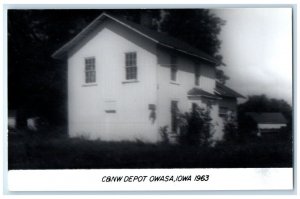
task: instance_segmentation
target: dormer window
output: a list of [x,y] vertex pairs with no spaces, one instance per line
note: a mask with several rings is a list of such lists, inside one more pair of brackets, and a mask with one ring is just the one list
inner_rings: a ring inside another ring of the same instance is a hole
[[127,52],[129,53],[125,53],[125,59],[126,75],[126,80],[136,80],[137,78],[137,56],[136,52]]
[[171,56],[170,64],[171,74],[171,81],[176,81],[177,79],[177,72],[178,68],[177,63],[177,57],[175,56]]
[[96,82],[96,73],[95,58],[93,57],[89,57],[91,58],[85,58],[85,83],[92,83]]

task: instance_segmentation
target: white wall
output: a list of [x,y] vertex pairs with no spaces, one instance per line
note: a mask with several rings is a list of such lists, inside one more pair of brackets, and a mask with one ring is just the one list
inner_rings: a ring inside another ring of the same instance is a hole
[[[82,136],[93,139],[110,140],[120,141],[121,140],[139,140],[154,142],[158,139],[157,120],[153,124],[149,117],[151,111],[147,108],[149,104],[157,104],[156,91],[156,66],[155,45],[137,34],[125,29],[118,24],[112,21],[106,21],[103,26],[99,28],[92,39],[90,39],[76,51],[71,54],[68,61],[68,67],[69,113],[69,133],[71,137],[78,136]],[[125,53],[133,51],[137,53],[138,77],[138,81],[130,83],[125,82]],[[84,83],[84,58],[92,56],[96,57],[96,84],[88,85]],[[113,103],[116,108],[116,113],[105,113],[105,101],[114,101]]]
[[[168,130],[171,131],[171,101],[174,100],[178,101],[178,108],[182,113],[191,111],[192,103],[196,103],[201,106],[206,106],[207,100],[201,99],[197,99],[189,100],[187,94],[190,89],[197,87],[209,92],[212,93],[215,87],[215,69],[213,66],[209,66],[203,63],[200,63],[200,85],[198,86],[195,85],[195,62],[190,58],[183,56],[178,55],[177,60],[178,65],[177,80],[176,82],[172,82],[170,78],[170,51],[160,48],[158,50],[158,69],[157,73],[158,79],[158,121],[159,119],[158,125],[159,127],[168,126]],[[213,116],[218,115],[218,105],[213,102],[211,112]]]

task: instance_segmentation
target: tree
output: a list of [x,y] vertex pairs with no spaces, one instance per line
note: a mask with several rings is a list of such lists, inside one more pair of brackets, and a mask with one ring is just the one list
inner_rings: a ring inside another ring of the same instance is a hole
[[[162,17],[164,18],[159,20],[161,24],[160,25],[161,31],[165,32],[190,44],[195,47],[200,49],[206,53],[216,58],[222,65],[226,65],[222,61],[222,57],[219,52],[221,46],[221,42],[218,37],[220,32],[223,25],[225,25],[225,21],[218,17],[214,13],[207,9],[170,9],[162,11]],[[220,82],[224,84],[230,78],[223,73],[225,72],[218,68],[217,73],[217,78]]]
[[[23,120],[31,116],[37,115],[46,118],[54,123],[59,122],[63,123],[66,111],[65,103],[66,95],[66,68],[64,62],[55,60],[50,57],[52,53],[75,35],[95,17],[99,14],[99,11],[84,11],[74,10],[70,11],[60,10],[9,10],[8,13],[8,109],[18,109],[19,119]],[[24,125],[24,120],[18,123]]]
[[221,42],[218,37],[221,30],[222,25],[224,25],[225,21],[218,17],[209,10],[207,9],[176,9],[174,10],[164,10],[166,14],[161,26],[162,31],[166,32],[173,36],[189,43],[205,52],[210,55],[220,59],[220,57],[217,57],[220,48]]
[[225,84],[228,79],[229,81],[229,77],[224,73],[225,72],[219,69],[217,69],[216,72],[216,77],[221,84]]
[[[113,14],[119,16],[126,16],[126,19],[138,23],[140,22],[140,19],[143,14],[149,14],[152,18],[152,24],[148,28],[161,32],[163,32],[188,43],[193,46],[203,51],[209,55],[217,59],[222,65],[226,65],[222,61],[223,57],[219,53],[221,42],[218,37],[222,27],[226,22],[220,18],[207,9],[165,9],[161,10],[155,9],[157,10],[116,10],[108,11]],[[218,69],[216,75],[217,79],[224,84],[230,78],[220,69]]]
[[285,101],[281,99],[269,98],[265,95],[252,95],[254,96],[249,96],[247,101],[242,104],[241,103],[238,107],[239,114],[243,114],[247,112],[281,112],[290,123],[292,120],[292,107]]

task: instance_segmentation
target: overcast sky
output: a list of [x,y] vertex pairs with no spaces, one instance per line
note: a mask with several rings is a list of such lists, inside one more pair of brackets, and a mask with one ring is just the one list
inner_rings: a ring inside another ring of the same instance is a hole
[[223,60],[227,66],[222,68],[231,79],[226,84],[246,96],[254,94],[265,94],[270,97],[283,99],[291,104],[292,100],[292,10],[288,8],[242,8],[237,9],[227,9],[213,10],[217,15],[226,21],[219,38],[222,40],[221,54],[223,55]]

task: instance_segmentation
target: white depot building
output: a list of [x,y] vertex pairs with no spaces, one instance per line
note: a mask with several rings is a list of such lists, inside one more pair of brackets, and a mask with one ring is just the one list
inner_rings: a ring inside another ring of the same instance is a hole
[[205,106],[210,105],[212,118],[224,115],[227,111],[236,112],[237,98],[243,96],[216,81],[216,65],[220,64],[217,60],[186,43],[162,33],[152,31],[141,25],[103,13],[71,40],[53,54],[55,59],[66,59],[68,64],[68,108],[69,136],[74,137],[79,136],[91,139],[98,139],[110,141],[133,140],[140,140],[148,142],[156,142],[162,139],[158,129],[168,125],[168,133],[173,134],[178,133],[178,126],[176,122],[176,111],[171,111],[177,109],[181,112],[189,112],[194,105]]

